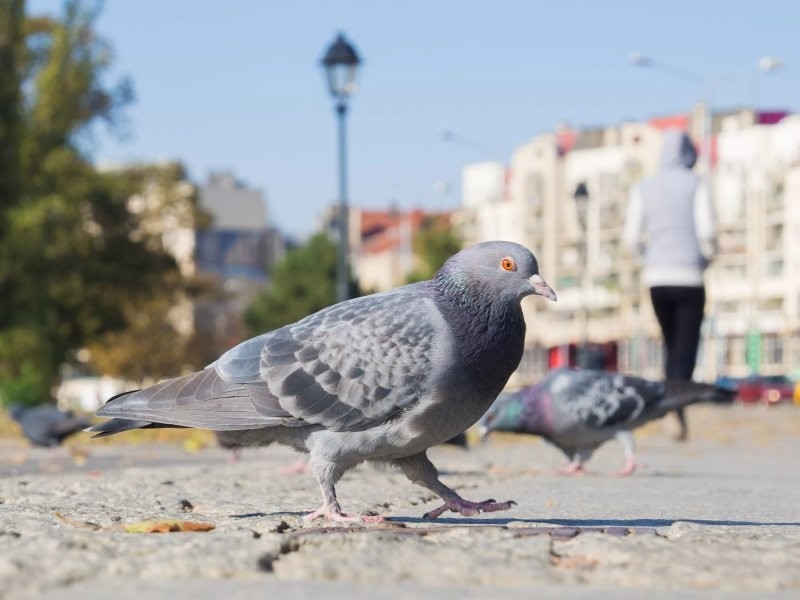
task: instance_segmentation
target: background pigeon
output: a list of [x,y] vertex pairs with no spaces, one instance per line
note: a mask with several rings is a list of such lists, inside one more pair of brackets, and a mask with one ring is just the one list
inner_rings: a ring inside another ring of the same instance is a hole
[[572,461],[558,472],[565,474],[583,473],[583,464],[601,444],[615,437],[621,442],[625,456],[625,464],[619,475],[631,475],[636,467],[632,430],[652,420],[659,418],[676,409],[701,400],[713,400],[730,392],[709,385],[685,381],[672,381],[658,382],[611,372],[591,370],[558,369],[551,372],[538,384],[513,394],[500,396],[481,421],[480,430],[483,437],[492,431],[505,431],[540,435],[562,450]]
[[337,520],[380,520],[376,517],[346,515],[342,512],[333,487],[346,471],[365,461],[389,462],[401,468],[408,478],[439,495],[445,503],[425,516],[433,519],[449,509],[464,515],[508,509],[512,502],[468,502],[442,483],[425,450],[463,432],[484,414],[521,361],[526,328],[519,301],[532,293],[555,299],[555,294],[538,273],[538,261],[528,249],[509,242],[487,242],[465,249],[450,258],[431,280],[333,305],[290,325],[246,341],[227,352],[205,370],[110,399],[96,414],[115,418],[92,429],[102,435],[148,426],[183,426],[219,430],[221,437],[243,444],[282,443],[309,455],[309,466],[321,486],[323,506],[307,518],[327,517]]
[[70,412],[62,411],[53,405],[48,405],[32,407],[24,407],[20,405],[13,405],[10,411],[11,417],[18,422],[25,437],[34,445],[52,448],[60,445],[64,439],[91,426],[91,421],[85,417],[76,417]]

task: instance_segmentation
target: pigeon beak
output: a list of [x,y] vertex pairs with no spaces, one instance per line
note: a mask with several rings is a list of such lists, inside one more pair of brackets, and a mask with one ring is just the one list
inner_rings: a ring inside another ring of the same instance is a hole
[[542,296],[553,301],[557,300],[556,294],[539,274],[535,274],[528,279],[534,294]]

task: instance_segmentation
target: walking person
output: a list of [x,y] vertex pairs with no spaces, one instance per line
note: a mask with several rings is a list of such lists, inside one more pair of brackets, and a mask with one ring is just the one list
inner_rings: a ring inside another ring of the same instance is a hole
[[[664,132],[661,162],[655,174],[643,180],[631,190],[622,242],[633,252],[643,257],[643,281],[649,288],[652,304],[662,332],[665,356],[665,378],[690,381],[695,367],[705,304],[704,272],[715,255],[716,225],[707,183],[692,170],[697,158],[695,147],[685,132],[674,128]],[[678,440],[688,439],[688,428],[683,408],[676,411],[680,429]]]

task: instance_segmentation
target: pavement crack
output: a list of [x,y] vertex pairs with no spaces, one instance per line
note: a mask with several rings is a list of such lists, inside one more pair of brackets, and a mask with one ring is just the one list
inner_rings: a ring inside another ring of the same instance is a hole
[[290,537],[282,542],[277,552],[268,552],[264,554],[258,559],[257,564],[260,571],[271,573],[274,572],[274,566],[276,562],[286,555],[290,554],[299,550],[302,544],[301,540],[296,537]]

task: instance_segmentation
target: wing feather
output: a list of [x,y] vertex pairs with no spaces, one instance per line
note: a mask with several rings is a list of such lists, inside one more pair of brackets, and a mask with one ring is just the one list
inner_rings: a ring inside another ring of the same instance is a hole
[[336,431],[361,430],[390,419],[411,407],[430,390],[432,356],[437,328],[442,326],[436,309],[419,283],[389,292],[356,299],[320,311],[296,323],[246,341],[227,352],[205,370],[112,399],[96,413],[103,416],[219,430],[249,429],[273,426],[317,424]]

